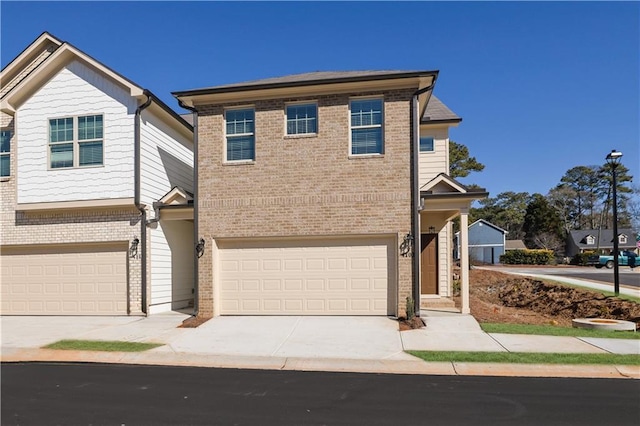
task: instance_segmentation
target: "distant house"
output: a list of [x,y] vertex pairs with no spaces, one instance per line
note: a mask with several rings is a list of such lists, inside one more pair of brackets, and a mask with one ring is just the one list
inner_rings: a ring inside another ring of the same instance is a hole
[[506,240],[505,243],[505,251],[514,250],[526,250],[527,248],[525,244],[522,240]]
[[[609,253],[613,248],[613,231],[609,229],[603,229],[599,230],[572,230],[567,238],[566,247],[567,256],[572,257],[579,253],[590,252]],[[636,247],[636,242],[635,235],[632,229],[618,229],[618,243],[620,250],[634,250]]]
[[[489,264],[498,264],[501,255],[505,252],[507,231],[483,219],[480,219],[469,226],[468,230],[469,240],[469,254],[471,262]],[[459,242],[459,233],[456,232],[454,245],[455,249],[454,256],[456,260],[460,258]]]

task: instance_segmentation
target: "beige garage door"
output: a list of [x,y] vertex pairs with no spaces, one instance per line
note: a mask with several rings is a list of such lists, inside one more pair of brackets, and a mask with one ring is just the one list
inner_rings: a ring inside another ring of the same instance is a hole
[[224,315],[245,314],[274,315],[303,314],[308,315],[386,315],[388,311],[389,268],[390,244],[387,240],[357,239],[351,238],[313,241],[219,243],[219,276],[220,312]]
[[84,246],[42,248],[32,247],[3,248],[1,257],[2,297],[1,303],[2,315],[82,315],[127,314],[127,266],[126,247]]

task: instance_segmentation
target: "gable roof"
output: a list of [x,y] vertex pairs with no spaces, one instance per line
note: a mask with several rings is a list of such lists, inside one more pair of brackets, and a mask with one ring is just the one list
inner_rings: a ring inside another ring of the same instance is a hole
[[469,227],[470,228],[483,224],[492,228],[504,234],[508,234],[508,231],[505,230],[483,219],[479,219],[472,223]]
[[[613,230],[607,229],[600,230],[596,229],[594,230],[574,230],[570,231],[569,236],[570,240],[580,249],[592,249],[603,248],[605,249],[613,247]],[[627,238],[627,244],[619,244],[619,248],[635,248],[636,244],[635,235],[632,229],[627,228],[618,230],[618,235],[625,235]],[[591,235],[594,239],[594,244],[587,244],[587,237]]]
[[527,249],[527,248],[523,241],[521,240],[505,240],[505,250],[522,250]]
[[[149,98],[153,99],[152,108],[166,117],[170,117],[184,127],[189,132],[193,131],[192,126],[150,91],[136,84],[127,78],[113,70],[71,44],[60,40],[46,32],[42,34],[0,72],[0,81],[3,87],[0,109],[4,112],[12,115],[23,102],[50,79],[54,75],[72,61],[76,60],[92,68],[123,88],[128,91],[130,96],[137,98],[143,103]],[[51,52],[39,61],[43,51]],[[5,84],[7,80],[11,81]]]

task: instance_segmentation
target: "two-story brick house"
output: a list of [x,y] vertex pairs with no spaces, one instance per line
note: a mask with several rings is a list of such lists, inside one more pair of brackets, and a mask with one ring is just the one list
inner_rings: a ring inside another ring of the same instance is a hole
[[193,183],[193,127],[151,93],[70,44],[44,32],[0,72],[1,92],[0,217],[1,315],[50,315],[143,314],[188,306],[193,298],[193,226],[190,215],[177,209],[155,209],[154,204],[188,203]]
[[203,316],[250,314],[359,315],[405,315],[409,299],[419,308],[421,301],[451,296],[451,219],[461,214],[462,230],[462,312],[468,312],[468,269],[465,256],[468,207],[473,200],[486,196],[486,192],[472,192],[448,176],[448,129],[462,120],[431,94],[438,74],[434,71],[416,72],[385,71],[381,72],[319,72],[173,93],[183,107],[193,110],[196,148],[195,230],[200,249],[197,265],[197,314]]

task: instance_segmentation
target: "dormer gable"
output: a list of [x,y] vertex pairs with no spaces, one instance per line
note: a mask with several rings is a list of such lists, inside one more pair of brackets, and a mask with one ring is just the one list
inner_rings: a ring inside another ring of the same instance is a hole
[[588,245],[593,245],[596,243],[596,239],[593,235],[589,234],[588,233],[581,241],[581,243]]

